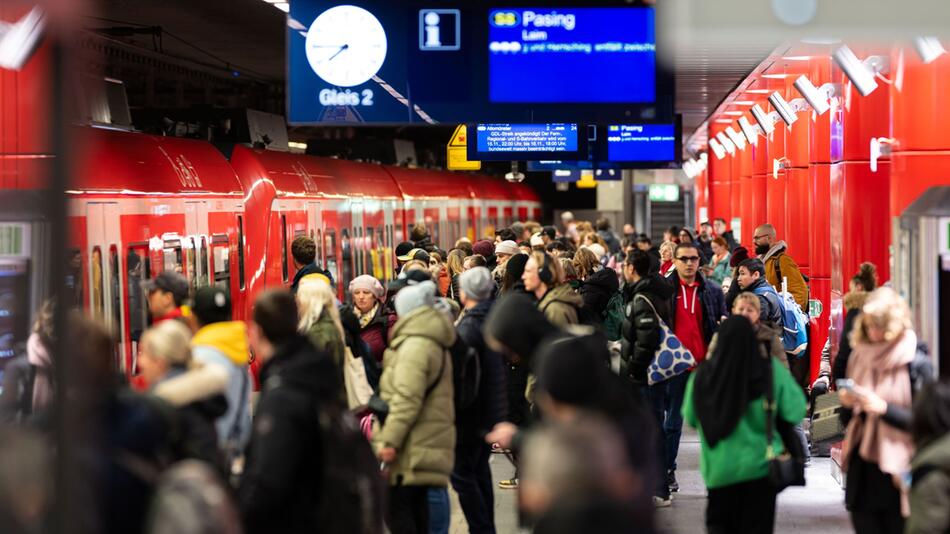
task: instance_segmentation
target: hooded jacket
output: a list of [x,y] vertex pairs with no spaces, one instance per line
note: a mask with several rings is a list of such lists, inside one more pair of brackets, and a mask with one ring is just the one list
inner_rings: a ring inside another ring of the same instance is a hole
[[777,272],[781,271],[782,277],[787,278],[788,291],[806,314],[808,310],[808,287],[796,263],[786,252],[787,246],[784,241],[778,241],[762,258],[765,268],[765,278],[777,291],[781,291],[782,283]]
[[943,436],[917,452],[912,461],[913,483],[910,496],[911,515],[907,521],[905,532],[909,534],[950,533],[950,434]]
[[314,512],[320,499],[323,467],[322,444],[318,408],[325,403],[337,403],[342,384],[338,383],[333,363],[327,354],[317,351],[304,336],[296,336],[279,347],[273,357],[264,364],[261,373],[261,394],[255,417],[252,437],[247,453],[244,473],[238,492],[240,507],[247,532],[284,532],[288,533],[319,532],[321,527]]
[[[211,384],[205,383],[192,389],[195,399],[180,399],[174,394],[174,390],[153,390],[157,396],[174,408],[174,416],[169,437],[172,454],[175,460],[196,459],[213,466],[223,475],[229,474],[229,466],[219,447],[219,441],[216,429],[216,423],[227,410],[227,402],[220,389]],[[172,369],[159,383],[179,377],[193,371],[181,369]]]
[[619,289],[619,283],[615,270],[608,268],[603,268],[588,276],[587,279],[580,282],[578,290],[583,302],[583,305],[587,310],[598,322],[602,322],[604,313],[610,299]]
[[[703,322],[702,327],[704,339],[708,346],[718,326],[720,318],[726,314],[723,292],[720,286],[697,273],[696,279],[699,283],[698,298],[703,306]],[[674,329],[676,315],[673,311],[682,293],[679,289],[680,283],[679,273],[675,270],[665,279],[673,290],[669,309],[671,310],[669,328]]]
[[505,363],[501,354],[488,348],[484,338],[483,329],[486,317],[494,302],[490,300],[486,300],[467,310],[459,321],[456,327],[458,335],[467,345],[478,353],[480,361],[481,375],[477,397],[472,405],[465,410],[457,413],[456,420],[460,437],[471,437],[481,440],[496,424],[505,420],[507,416],[508,406]]
[[227,372],[227,383],[225,393],[228,408],[223,415],[218,418],[215,424],[217,430],[219,445],[223,448],[232,447],[236,450],[242,450],[250,437],[251,427],[251,418],[248,404],[252,385],[248,372],[249,352],[245,322],[240,321],[230,321],[209,324],[199,329],[192,339],[192,354],[194,359],[208,366],[214,366]]
[[760,316],[761,320],[770,322],[780,327],[783,327],[783,316],[781,304],[779,301],[779,296],[775,290],[768,282],[765,278],[761,277],[747,288],[742,290],[754,293],[758,296],[761,307]]
[[647,370],[659,345],[660,337],[660,327],[652,308],[641,298],[634,298],[639,294],[649,300],[654,306],[661,319],[668,324],[670,314],[669,301],[674,290],[659,274],[652,274],[624,288],[625,310],[625,318],[623,326],[623,334],[627,343],[622,354],[621,376],[629,377],[635,384],[647,385]]
[[311,274],[321,274],[327,277],[331,286],[332,286],[334,282],[332,274],[329,271],[322,268],[315,263],[311,263],[299,269],[292,280],[292,284],[290,289],[292,293],[296,294],[300,280],[305,276]]
[[562,328],[572,324],[578,324],[579,320],[578,313],[578,309],[583,306],[584,302],[581,296],[574,292],[569,284],[562,284],[549,289],[541,299],[538,304],[538,308],[550,322],[559,327]]
[[400,318],[393,329],[389,346],[384,355],[383,372],[380,381],[379,395],[390,407],[383,426],[373,430],[373,448],[394,447],[397,451],[397,458],[389,467],[389,480],[391,485],[430,486],[446,486],[454,466],[454,449],[456,441],[452,360],[448,352],[456,338],[455,329],[442,313],[431,307],[423,306]]

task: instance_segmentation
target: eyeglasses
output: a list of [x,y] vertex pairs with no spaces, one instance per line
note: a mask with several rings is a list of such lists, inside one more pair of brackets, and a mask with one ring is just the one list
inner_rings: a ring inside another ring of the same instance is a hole
[[685,263],[699,262],[701,257],[697,256],[685,256],[677,258],[677,260],[681,261]]
[[764,238],[769,237],[769,235],[760,235],[758,236],[754,236],[753,239],[755,241]]

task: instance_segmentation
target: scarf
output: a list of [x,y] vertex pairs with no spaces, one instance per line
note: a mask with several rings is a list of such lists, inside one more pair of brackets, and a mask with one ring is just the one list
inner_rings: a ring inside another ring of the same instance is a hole
[[53,364],[50,355],[41,340],[39,334],[33,332],[27,340],[27,360],[36,370],[33,388],[32,406],[33,414],[51,405],[53,394]]
[[[917,338],[914,332],[908,329],[895,341],[888,343],[861,343],[854,346],[848,363],[847,376],[853,379],[855,384],[871,390],[889,403],[909,408],[912,404],[912,393],[908,366],[916,355]],[[845,434],[843,465],[847,468],[851,455],[856,452],[867,462],[877,464],[882,472],[892,475],[895,485],[901,492],[901,507],[905,518],[909,515],[909,501],[906,487],[900,483],[900,477],[909,470],[914,448],[911,434],[895,428],[882,421],[881,416],[869,414],[862,418],[860,408],[856,407]]]
[[353,310],[359,321],[360,329],[366,328],[375,317],[378,311],[379,307],[378,301],[366,314],[362,313],[358,308],[354,306]]
[[710,448],[729,436],[748,409],[750,402],[763,395],[771,367],[768,359],[762,358],[754,330],[746,317],[733,315],[722,323],[718,331],[716,348],[711,358],[700,365],[695,372],[695,378],[693,402],[700,424],[704,440]]

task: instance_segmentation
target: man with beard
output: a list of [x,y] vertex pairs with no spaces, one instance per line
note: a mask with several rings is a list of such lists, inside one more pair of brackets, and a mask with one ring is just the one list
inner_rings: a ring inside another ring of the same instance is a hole
[[807,313],[808,307],[808,287],[794,259],[786,253],[787,249],[786,242],[777,240],[775,227],[770,224],[765,224],[756,228],[753,238],[756,253],[765,265],[765,279],[779,292],[782,288],[782,279],[787,277],[787,289],[799,306]]

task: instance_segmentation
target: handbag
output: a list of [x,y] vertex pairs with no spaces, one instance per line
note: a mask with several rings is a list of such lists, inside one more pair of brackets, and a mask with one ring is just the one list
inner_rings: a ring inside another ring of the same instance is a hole
[[[766,433],[766,457],[769,467],[769,480],[776,494],[790,486],[805,486],[805,471],[804,452],[801,442],[794,431],[793,425],[783,420],[776,421],[774,394],[774,378],[771,368],[771,358],[769,358],[769,378],[767,382],[765,399]],[[773,446],[773,437],[777,429],[786,451],[780,455],[776,455]]]
[[651,301],[639,293],[634,299],[641,298],[649,305],[658,323],[660,335],[659,345],[652,359],[647,371],[648,384],[652,385],[667,380],[683,373],[697,365],[696,359],[675,335],[669,327],[660,317]]
[[343,356],[344,362],[343,368],[344,378],[344,384],[347,396],[348,409],[352,409],[367,405],[371,396],[373,395],[373,389],[368,382],[364,365],[362,359],[354,357],[350,347],[345,347]]

